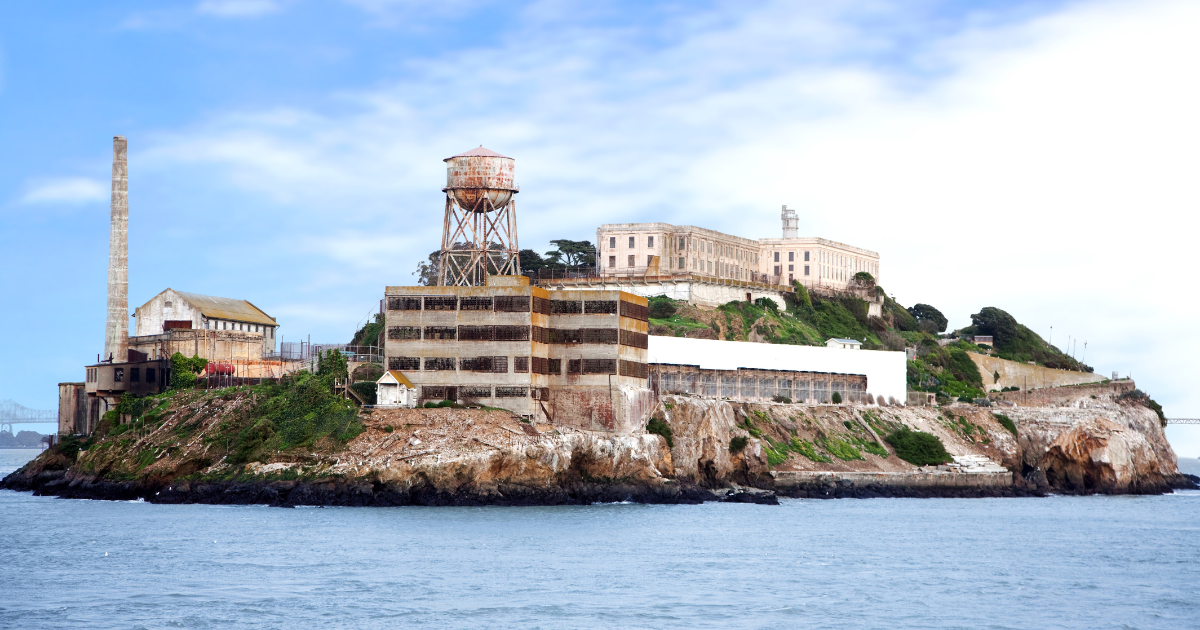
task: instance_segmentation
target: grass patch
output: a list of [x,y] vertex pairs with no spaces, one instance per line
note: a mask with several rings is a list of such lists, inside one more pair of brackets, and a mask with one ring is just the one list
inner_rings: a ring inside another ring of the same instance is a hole
[[1004,414],[997,413],[993,413],[993,417],[1007,430],[1015,437],[1019,435],[1014,421]]
[[735,454],[743,451],[749,442],[749,438],[745,436],[738,436],[733,438],[732,438],[729,444],[729,453]]
[[818,443],[825,451],[838,458],[844,461],[861,460],[865,459],[859,450],[851,442],[845,441],[837,437],[828,437],[824,438],[818,438]]

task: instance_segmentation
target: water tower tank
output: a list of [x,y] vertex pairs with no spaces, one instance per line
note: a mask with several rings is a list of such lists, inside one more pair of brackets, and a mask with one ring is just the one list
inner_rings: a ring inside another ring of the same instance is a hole
[[513,196],[518,190],[514,182],[514,159],[504,156],[480,146],[476,149],[445,159],[447,166],[447,184],[444,190],[462,210],[478,212],[487,212],[507,206]]

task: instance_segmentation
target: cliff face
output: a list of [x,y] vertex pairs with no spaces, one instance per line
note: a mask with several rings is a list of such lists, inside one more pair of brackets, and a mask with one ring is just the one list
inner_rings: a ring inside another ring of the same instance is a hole
[[[589,432],[556,425],[530,425],[504,411],[439,409],[379,410],[363,417],[365,431],[343,445],[327,440],[273,454],[268,460],[236,464],[225,422],[251,405],[249,391],[204,399],[182,400],[153,424],[94,441],[77,453],[52,449],[4,480],[3,487],[71,497],[144,499],[161,502],[382,505],[427,504],[552,504],[600,501],[693,502],[725,497],[732,484],[771,490],[782,475],[877,473],[901,487],[907,474],[937,479],[939,472],[902,461],[883,437],[903,426],[937,435],[952,456],[1001,464],[1014,472],[1009,494],[1052,491],[1078,493],[1158,493],[1186,483],[1175,468],[1175,457],[1153,412],[1101,392],[1078,388],[1052,407],[998,409],[1016,422],[1019,438],[1007,431],[990,409],[971,406],[924,408],[785,405],[664,396],[654,413],[672,430],[673,448],[660,435]],[[879,488],[867,493],[817,490],[796,496],[878,496]],[[903,496],[938,494],[928,489]]]

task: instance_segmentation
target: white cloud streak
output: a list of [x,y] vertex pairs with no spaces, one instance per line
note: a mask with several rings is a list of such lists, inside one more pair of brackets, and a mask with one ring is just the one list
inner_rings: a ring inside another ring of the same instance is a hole
[[280,11],[281,7],[272,0],[204,0],[196,6],[196,13],[225,18],[233,18],[256,17]]
[[[569,3],[535,3],[521,18],[526,27],[492,49],[467,49],[443,58],[408,62],[413,76],[381,89],[336,95],[323,111],[290,107],[221,117],[163,137],[150,152],[164,163],[212,167],[231,185],[267,196],[315,219],[336,209],[345,229],[325,255],[350,267],[357,236],[391,230],[400,236],[363,238],[365,250],[399,270],[410,270],[438,240],[442,158],[480,144],[517,158],[522,245],[558,237],[589,238],[598,223],[655,220],[701,225],[752,237],[776,236],[779,204],[801,208],[802,232],[869,247],[883,254],[882,283],[905,303],[935,303],[960,327],[983,305],[1004,307],[1044,336],[1054,324],[1056,343],[1070,334],[1089,341],[1087,360],[1103,371],[1130,372],[1175,415],[1200,414],[1200,397],[1186,376],[1187,358],[1200,352],[1200,342],[1161,333],[1195,329],[1197,301],[1181,285],[1192,271],[1190,215],[1200,203],[1196,186],[1200,91],[1192,77],[1200,54],[1200,5],[1165,1],[1085,3],[1017,24],[982,24],[900,52],[897,33],[861,26],[867,20],[910,28],[897,5],[873,4],[869,14],[834,3],[742,5],[675,19],[660,27],[599,27],[569,21]],[[1180,438],[1188,451],[1200,455],[1200,436]],[[411,281],[403,271],[387,277],[388,284]],[[878,63],[878,52],[890,50],[892,63]]]
[[29,204],[75,204],[90,203],[109,200],[110,192],[110,183],[83,177],[68,177],[49,179],[33,182],[28,191],[21,197],[21,202]]

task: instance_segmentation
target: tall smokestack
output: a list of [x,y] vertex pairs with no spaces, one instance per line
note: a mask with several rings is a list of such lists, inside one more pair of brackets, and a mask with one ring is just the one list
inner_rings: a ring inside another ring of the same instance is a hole
[[110,357],[117,362],[126,361],[128,352],[128,217],[127,142],[124,136],[114,136],[113,141],[113,153],[111,209],[110,246],[107,292],[107,318],[104,350],[106,359]]

